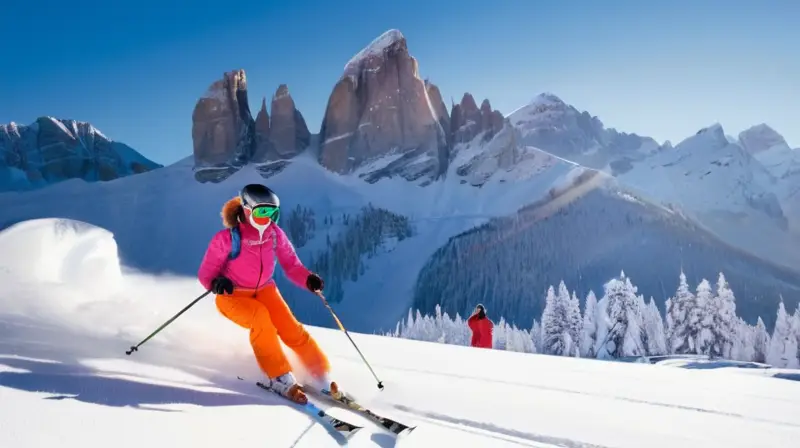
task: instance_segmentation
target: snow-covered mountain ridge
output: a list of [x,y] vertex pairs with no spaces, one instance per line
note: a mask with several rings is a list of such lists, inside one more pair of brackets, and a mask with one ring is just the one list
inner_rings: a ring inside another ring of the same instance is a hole
[[790,149],[781,136],[763,123],[741,133],[737,140],[731,141],[719,123],[704,128],[674,146],[669,141],[659,145],[653,138],[621,133],[604,126],[600,120],[569,105],[553,94],[545,93],[508,115],[508,119],[520,131],[522,144],[533,145],[558,156],[612,174],[630,189],[656,202],[678,209],[731,244],[769,260],[791,267],[800,266],[800,254],[787,248],[800,246],[800,202],[798,198],[800,179],[797,175],[800,159],[800,151]]
[[16,123],[0,124],[0,191],[22,191],[39,188],[69,179],[82,179],[86,181],[107,181],[155,169],[161,167],[125,144],[110,139],[89,123],[44,116],[29,125],[20,125]]

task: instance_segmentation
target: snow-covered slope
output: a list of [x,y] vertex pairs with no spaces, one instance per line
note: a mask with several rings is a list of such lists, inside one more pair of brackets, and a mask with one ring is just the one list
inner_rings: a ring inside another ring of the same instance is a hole
[[776,179],[775,186],[776,193],[783,206],[784,211],[789,218],[789,224],[792,231],[800,234],[800,149],[792,149],[781,135],[764,123],[743,131],[739,136],[740,144],[750,152],[766,169]]
[[715,124],[700,131],[677,145],[672,150],[660,152],[633,165],[633,169],[617,176],[620,181],[656,200],[674,205],[696,219],[727,242],[764,258],[790,267],[800,265],[800,253],[787,248],[800,246],[800,239],[788,232],[790,222],[776,193],[775,179],[760,162],[740,146],[729,142],[720,124]]
[[[283,404],[281,400],[236,379],[237,374],[252,379],[260,377],[244,331],[218,315],[210,299],[200,302],[128,358],[122,353],[166,320],[201,290],[194,280],[152,277],[126,273],[119,277],[115,288],[101,289],[51,276],[48,284],[26,268],[45,262],[40,255],[14,249],[3,239],[4,268],[0,270],[0,400],[0,446],[22,448],[49,446],[116,447],[236,445],[324,448],[342,445],[306,415]],[[384,431],[345,410],[334,408],[329,413],[367,426],[347,444],[352,447],[518,447],[617,448],[794,446],[800,434],[800,392],[795,382],[718,370],[695,370],[640,364],[607,362],[479,349],[350,333],[385,385],[380,392],[346,337],[337,330],[309,328],[331,358],[336,379],[371,408],[419,427],[407,438],[397,443]],[[68,230],[57,244],[68,257],[48,261],[88,273],[101,264],[89,260],[115,264],[114,250],[108,250],[110,234],[84,225],[61,222]],[[54,221],[25,223],[14,237],[27,239],[57,234]],[[98,247],[93,256],[78,256]]]
[[[332,291],[345,299],[335,305],[348,316],[345,321],[353,328],[368,331],[392,327],[411,305],[414,283],[427,258],[450,237],[484,222],[492,217],[513,213],[521,205],[541,198],[576,166],[539,153],[530,155],[531,150],[519,150],[520,165],[504,165],[498,161],[503,153],[483,152],[476,146],[459,153],[459,163],[452,164],[445,180],[422,187],[399,177],[383,179],[371,185],[358,175],[339,175],[323,169],[309,150],[294,158],[291,164],[247,165],[223,182],[202,184],[194,180],[191,157],[168,167],[109,183],[91,184],[75,180],[33,192],[0,194],[0,228],[31,218],[60,217],[76,219],[106,228],[113,232],[120,248],[120,256],[127,265],[151,272],[170,272],[186,275],[195,275],[209,239],[221,226],[218,209],[246,183],[265,182],[279,193],[285,209],[281,224],[290,234],[304,262],[321,272]],[[290,284],[279,273],[278,280],[289,302],[302,303],[300,315],[309,322],[321,325],[331,325],[325,308],[314,302],[308,303],[305,293]],[[412,236],[402,239],[387,234],[392,221],[410,221]],[[471,169],[461,175],[456,171],[471,160],[482,160],[480,167],[503,165],[494,172]],[[362,261],[353,263],[324,263],[334,257],[358,257]],[[392,213],[392,218],[362,208],[370,204]],[[368,171],[380,170],[379,163],[388,163],[387,157],[362,168]],[[359,230],[357,222],[377,230],[378,234]],[[480,188],[461,182],[473,182],[480,180]],[[499,134],[489,144],[504,138]],[[348,266],[358,267],[355,271],[347,271]]]

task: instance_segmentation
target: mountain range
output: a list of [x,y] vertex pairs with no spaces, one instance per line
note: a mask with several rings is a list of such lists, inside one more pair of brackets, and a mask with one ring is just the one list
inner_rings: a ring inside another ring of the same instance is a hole
[[[800,152],[764,123],[731,137],[716,123],[674,145],[608,128],[597,118],[546,92],[506,116],[467,93],[448,110],[436,85],[423,78],[401,32],[390,29],[350,59],[333,87],[319,132],[311,133],[286,84],[278,87],[268,109],[265,97],[253,119],[244,69],[227,71],[199,98],[192,113],[193,156],[161,168],[122,144],[88,153],[142,164],[135,170],[122,169],[134,164],[116,162],[112,175],[87,175],[85,170],[42,170],[48,182],[0,182],[5,190],[35,189],[31,191],[0,193],[1,228],[26,219],[57,216],[86,221],[114,232],[123,263],[134,269],[194,276],[208,240],[220,226],[218,208],[246,182],[265,182],[278,192],[287,210],[281,223],[291,236],[303,261],[325,277],[327,293],[349,328],[366,332],[388,330],[413,306],[429,312],[440,303],[444,312],[466,314],[480,301],[492,314],[527,328],[541,314],[546,287],[563,279],[581,294],[602,291],[602,284],[623,270],[638,284],[640,293],[653,297],[660,306],[675,292],[680,270],[693,284],[723,271],[737,295],[738,313],[752,325],[760,315],[770,328],[781,296],[790,309],[800,300],[800,229]],[[315,325],[331,325],[326,309],[278,275],[278,284],[301,318]],[[29,166],[13,159],[22,137],[9,138],[11,125],[0,128],[6,173]],[[36,142],[24,154],[45,154],[50,146]],[[90,148],[81,132],[66,130],[82,148]],[[62,160],[87,158],[62,149]]]
[[111,140],[89,123],[43,116],[27,126],[14,123],[0,125],[0,191],[14,190],[21,191],[39,188],[70,179],[82,179],[86,181],[106,181],[159,168],[163,166],[153,162],[125,144]]

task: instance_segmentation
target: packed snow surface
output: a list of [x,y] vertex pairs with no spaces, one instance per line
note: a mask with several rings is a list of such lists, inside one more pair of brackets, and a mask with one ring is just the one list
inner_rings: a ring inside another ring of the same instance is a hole
[[[260,378],[249,348],[247,333],[218,314],[211,298],[200,302],[128,358],[124,353],[203,291],[195,279],[144,276],[116,266],[121,274],[101,288],[72,280],[64,273],[96,270],[96,279],[108,274],[104,265],[117,263],[110,233],[90,225],[66,220],[51,219],[23,223],[0,234],[4,266],[0,271],[0,393],[0,446],[19,448],[50,446],[75,447],[207,446],[332,447],[341,444],[313,419],[237,377]],[[402,442],[345,409],[331,408],[330,413],[367,427],[348,442],[351,447],[623,447],[792,447],[800,436],[800,389],[794,381],[735,373],[735,369],[686,369],[661,365],[611,362],[480,349],[361,334],[351,335],[386,386],[381,392],[347,338],[337,330],[309,328],[332,360],[334,379],[374,410],[419,427]],[[57,251],[26,250],[17,241],[43,239]],[[41,264],[50,272],[42,275],[29,268]]]

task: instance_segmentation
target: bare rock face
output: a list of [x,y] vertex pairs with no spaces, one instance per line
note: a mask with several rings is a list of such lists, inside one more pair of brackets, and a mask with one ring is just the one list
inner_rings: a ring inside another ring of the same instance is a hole
[[498,110],[492,110],[489,100],[485,98],[479,109],[471,93],[466,92],[462,98],[460,104],[454,105],[451,114],[451,131],[453,143],[464,143],[472,140],[481,133],[484,133],[483,140],[488,141],[492,139],[503,127],[504,123],[504,117]]
[[410,180],[422,179],[425,183],[442,175],[447,168],[441,161],[446,160],[447,144],[446,135],[428,93],[428,87],[419,76],[417,61],[409,54],[405,37],[398,30],[389,30],[349,61],[342,76],[335,86],[329,99],[320,133],[320,163],[336,173],[351,173],[367,163],[389,155],[397,157],[393,162],[379,170],[372,170],[359,174],[373,182],[382,177],[398,175]]
[[242,69],[225,73],[222,78],[211,85],[204,96],[199,99],[194,109],[192,117],[192,134],[194,149],[196,179],[202,182],[217,182],[223,180],[246,164],[252,158],[255,148],[256,136],[255,123],[251,114],[248,102],[246,76]]
[[36,189],[68,179],[82,179],[90,182],[111,180],[159,168],[163,166],[153,162],[125,144],[111,140],[87,122],[58,119],[51,117],[41,117],[28,126],[12,123],[0,126],[0,191]]
[[271,134],[270,119],[266,106],[266,101],[262,98],[262,103],[255,120],[255,149],[253,159],[256,160],[267,160],[275,153],[270,138]]
[[441,127],[444,131],[447,144],[448,147],[452,147],[451,134],[449,131],[451,126],[451,120],[444,102],[441,95],[439,88],[428,80],[425,80],[425,85],[432,109]]
[[272,117],[270,126],[271,130],[270,140],[276,153],[276,158],[289,159],[299,154],[309,146],[311,134],[301,113],[297,109],[286,85],[281,83],[272,99],[271,106]]
[[[271,101],[271,113],[267,109],[266,99],[262,99],[261,107],[254,121],[250,112],[245,71],[241,69],[225,73],[223,78],[213,83],[204,96],[199,99],[194,109],[192,133],[195,159],[195,178],[201,182],[220,182],[249,163],[259,164],[258,171],[267,178],[287,166],[286,160],[298,155],[310,145],[311,135],[302,114],[297,110],[286,85],[280,85]],[[276,163],[273,167],[264,165]]]

